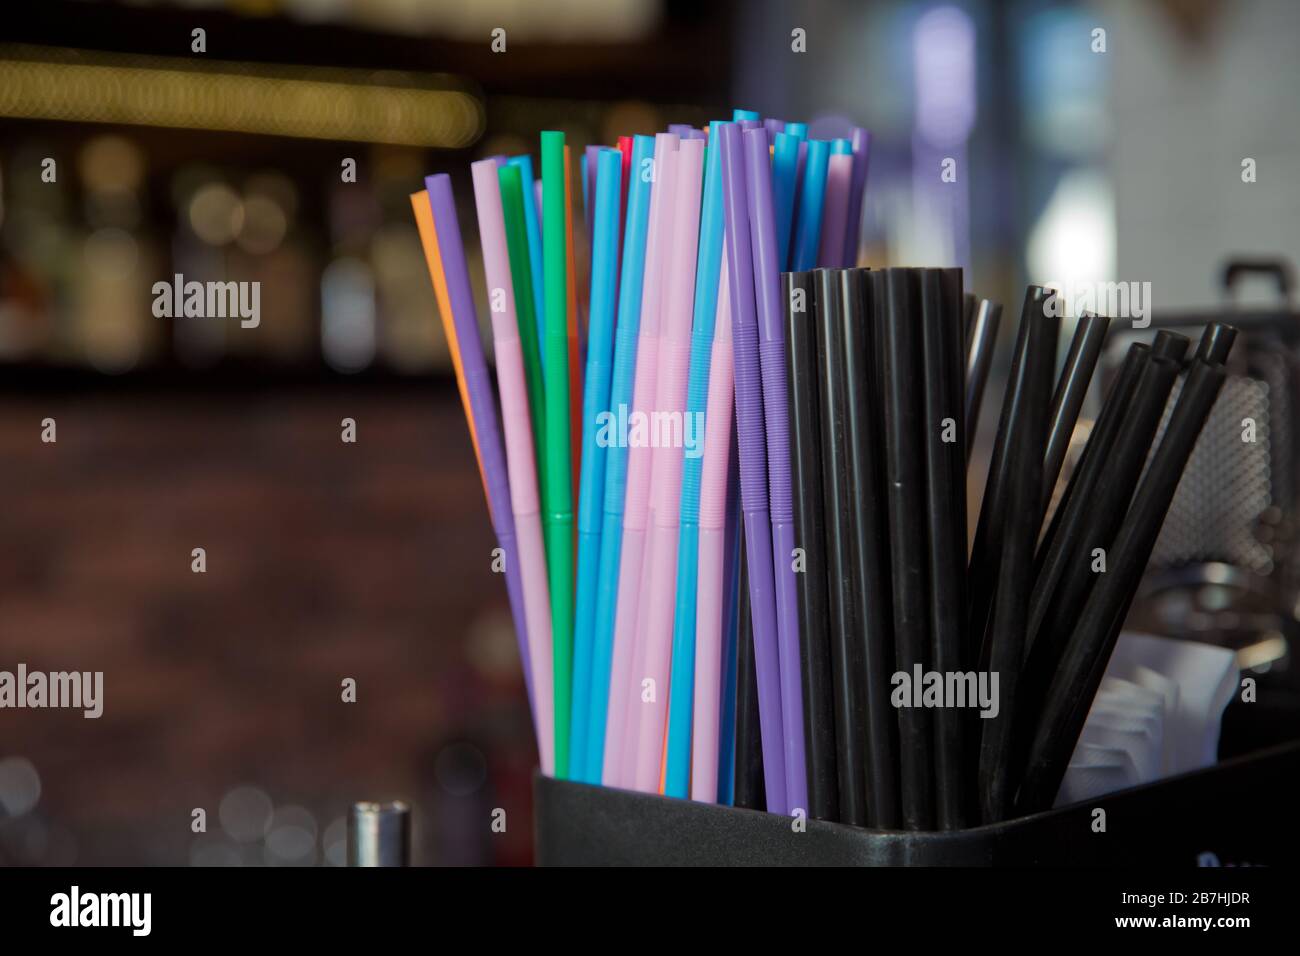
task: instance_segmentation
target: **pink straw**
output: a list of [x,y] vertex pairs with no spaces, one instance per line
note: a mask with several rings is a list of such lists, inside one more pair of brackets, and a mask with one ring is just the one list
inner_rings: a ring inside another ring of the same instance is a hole
[[515,519],[527,633],[534,684],[535,719],[542,771],[551,776],[554,772],[554,712],[550,607],[528,400],[499,185],[497,162],[489,158],[471,165],[492,325],[512,511]]
[[724,246],[710,372],[699,511],[699,541],[696,644],[692,744],[691,798],[715,804],[717,797],[724,613],[728,602],[728,590],[725,586],[726,522],[733,419],[733,364],[728,263]]
[[[649,447],[629,446],[623,532],[620,554],[619,579],[602,782],[608,786],[630,786],[631,760],[627,760],[628,773],[624,774],[624,758],[629,714],[635,714],[640,700],[640,682],[633,674],[636,627],[644,554],[644,535],[648,512],[651,459]],[[647,416],[656,394],[656,385],[663,269],[671,233],[673,171],[679,138],[672,134],[657,134],[654,161],[655,179],[652,189],[645,259],[642,303],[631,416]]]
[[[643,592],[637,643],[637,674],[654,682],[654,696],[640,705],[636,741],[634,789],[658,793],[668,704],[680,511],[683,447],[659,434],[654,451],[651,484],[654,501],[648,548],[648,590]],[[679,144],[673,230],[660,349],[656,412],[669,414],[661,422],[680,421],[684,437],[688,380],[705,140],[692,138]]]
[[850,154],[835,154],[829,158],[824,196],[822,228],[817,264],[822,267],[849,267],[853,263],[843,262],[854,157]]

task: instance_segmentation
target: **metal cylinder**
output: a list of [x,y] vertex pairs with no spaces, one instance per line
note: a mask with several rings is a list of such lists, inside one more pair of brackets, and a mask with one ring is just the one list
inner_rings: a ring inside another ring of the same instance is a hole
[[393,867],[408,866],[410,862],[410,806],[402,801],[383,803],[364,802],[353,803],[349,811],[347,829],[348,865],[355,867]]

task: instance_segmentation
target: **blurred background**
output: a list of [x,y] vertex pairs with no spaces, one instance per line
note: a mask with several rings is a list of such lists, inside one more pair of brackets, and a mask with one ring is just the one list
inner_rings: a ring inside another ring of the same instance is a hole
[[[0,669],[104,670],[106,705],[99,721],[68,711],[0,711],[0,863],[326,865],[343,862],[343,813],[350,800],[402,797],[414,802],[416,863],[526,863],[531,859],[530,778],[535,756],[503,584],[488,568],[493,540],[408,199],[429,172],[452,174],[473,278],[482,292],[468,163],[489,155],[534,152],[539,129],[563,128],[573,148],[730,115],[733,105],[812,123],[811,136],[831,137],[856,124],[874,133],[860,248],[864,265],[963,265],[967,289],[1018,309],[1026,282],[1150,281],[1156,313],[1222,308],[1221,266],[1230,256],[1293,257],[1300,243],[1300,132],[1293,92],[1300,87],[1300,6],[1284,0],[1103,2],[671,0],[48,0],[0,24]],[[151,286],[178,273],[187,279],[262,281],[261,324],[153,317]],[[1238,300],[1279,309],[1273,284],[1245,281]],[[506,833],[489,832],[492,809],[507,810]],[[957,183],[940,183],[939,164],[956,159]],[[357,680],[357,702],[340,702],[340,681]],[[357,421],[356,444],[339,441],[345,417]],[[793,29],[806,30],[807,54],[791,53]],[[191,572],[191,550],[205,548],[207,572]],[[45,418],[57,421],[57,443],[40,441]],[[207,832],[192,832],[192,809],[206,810]],[[995,380],[983,412],[995,416],[1000,388]],[[505,29],[506,52],[490,49],[494,28]]]

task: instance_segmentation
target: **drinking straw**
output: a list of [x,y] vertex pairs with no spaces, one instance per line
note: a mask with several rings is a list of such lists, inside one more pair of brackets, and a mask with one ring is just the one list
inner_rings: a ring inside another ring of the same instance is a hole
[[[855,499],[852,481],[856,479],[870,487],[871,470],[864,474],[853,471],[849,433],[848,352],[844,341],[845,331],[861,320],[860,314],[848,323],[842,317],[844,290],[834,270],[816,271],[817,293],[813,300],[817,351],[815,380],[820,382],[818,397],[822,486],[831,669],[839,821],[857,826],[868,825],[867,784],[877,782],[867,768],[873,753],[866,700],[874,686],[866,678],[866,652],[881,635],[866,632],[870,622],[879,621],[882,605],[857,600],[857,587],[870,579],[857,573],[854,535]],[[869,416],[863,415],[857,421],[863,428],[870,427]],[[870,510],[862,519],[871,521]]]
[[[1134,342],[1129,348],[1093,426],[1083,452],[1049,524],[1038,551],[1036,580],[1030,604],[1028,635],[1031,664],[1025,673],[1032,674],[1033,649],[1051,601],[1071,560],[1080,550],[1093,504],[1094,490],[1108,465],[1115,438],[1132,401],[1134,392],[1151,355],[1150,346]],[[1067,635],[1058,637],[1062,643]]]
[[[617,146],[621,157],[621,170],[620,175],[621,189],[619,203],[620,213],[626,223],[628,198],[635,142],[634,136],[618,136]],[[621,285],[621,274],[623,258],[623,249],[624,235],[621,231],[618,237],[618,253],[616,265],[616,276]],[[652,137],[648,142],[653,143]]]
[[775,593],[778,622],[779,659],[788,807],[807,809],[807,783],[805,762],[797,587],[792,563],[795,541],[786,378],[786,364],[778,258],[772,196],[770,158],[766,131],[761,128],[744,132],[752,252],[760,343],[759,350],[766,436]]
[[[1111,573],[1112,546],[1138,483],[1180,367],[1174,358],[1152,354],[1144,365],[1104,461],[1104,477],[1099,471],[1087,493],[1071,500],[1071,508],[1039,574],[1029,603],[1030,625],[1035,627],[1025,670],[1025,698],[1028,708],[1023,726],[1031,735],[1034,717],[1049,686],[1060,655],[1099,578]],[[1092,571],[1093,553],[1099,547],[1108,555],[1105,575]]]
[[[721,262],[717,298],[717,319],[711,349],[703,464],[699,495],[699,567],[698,608],[689,609],[697,614],[694,671],[693,727],[685,728],[691,742],[690,789],[692,799],[720,803],[719,792],[723,687],[726,618],[731,594],[727,574],[726,557],[734,539],[734,522],[728,521],[734,389],[730,307],[725,261]],[[673,795],[673,746],[680,732],[671,722],[680,715],[677,706],[679,683],[674,673],[671,701],[668,761],[665,794]],[[682,606],[683,581],[679,572],[678,609]],[[720,185],[719,181],[717,218],[721,232]],[[678,648],[676,631],[674,635],[674,666]],[[706,179],[705,195],[707,204],[710,190]],[[717,163],[711,154],[709,164]]]
[[[581,427],[582,448],[578,513],[577,575],[575,608],[572,718],[571,723],[571,768],[575,779],[586,780],[589,766],[590,708],[602,518],[605,491],[606,447],[618,441],[612,423],[600,421],[611,416],[610,403],[616,300],[616,262],[620,213],[621,157],[617,151],[605,149],[596,157],[594,219],[596,230],[592,235],[592,282],[589,318],[589,335]],[[602,429],[606,437],[601,445]]]
[[1042,487],[1043,491],[1042,514],[1046,514],[1085,397],[1104,343],[1110,319],[1085,312],[1080,318],[1053,396],[1049,422],[1049,430],[1043,469]]
[[1012,455],[1010,426],[1019,413],[1022,396],[1022,372],[1029,328],[1034,316],[1042,314],[1041,301],[1049,294],[1040,286],[1028,286],[1024,300],[1012,364],[1005,391],[970,558],[968,579],[970,611],[967,630],[968,670],[982,667],[984,663],[980,656],[996,587]]
[[[583,356],[585,352],[585,343],[579,314],[582,304],[578,291],[576,259],[576,244],[574,240],[570,152],[567,144],[563,151],[563,200],[565,239],[565,252],[566,309],[569,361],[569,398],[572,436],[581,435],[582,397],[584,393],[583,382]],[[581,441],[574,441],[572,449],[571,477],[573,482],[572,499],[577,499],[580,471]]]
[[763,126],[767,131],[770,138],[775,139],[775,136],[785,130],[785,122],[781,120],[772,118],[765,118],[761,121]]
[[1169,358],[1175,362],[1181,362],[1190,345],[1190,339],[1178,333],[1167,330],[1159,330],[1152,341],[1151,350],[1152,357],[1164,357]]
[[[925,506],[924,443],[917,440],[924,432],[920,342],[916,327],[917,274],[905,269],[890,269],[887,274],[883,337],[885,353],[883,386],[887,485],[896,669],[912,675],[918,665],[923,673],[929,666],[929,627],[926,611],[927,578],[925,541],[920,517]],[[899,708],[901,807],[905,829],[932,829],[934,820],[934,802],[930,715],[924,707]]]
[[783,815],[788,812],[781,679],[772,558],[773,549],[768,496],[763,382],[761,374],[747,187],[747,172],[741,131],[733,125],[720,129],[718,137],[722,165],[732,323],[736,413],[745,539],[750,622],[758,697],[765,805],[769,811]]
[[511,504],[517,537],[528,654],[528,662],[536,692],[533,700],[542,772],[554,774],[554,729],[550,606],[529,409],[519,325],[515,308],[497,164],[489,158],[471,166],[489,301],[501,308],[490,308]]
[[1010,424],[1008,447],[1012,459],[1002,544],[998,558],[998,581],[988,639],[989,670],[999,676],[999,711],[982,719],[978,781],[981,817],[986,824],[1006,819],[1015,793],[1012,772],[1012,730],[1018,704],[1018,681],[1024,652],[1028,599],[1033,583],[1033,557],[1041,516],[1039,511],[1048,411],[1059,320],[1048,311],[1049,297],[1037,301],[1037,310],[1030,315],[1027,346],[1022,363],[1019,406]]
[[966,443],[968,456],[976,434],[983,396],[994,356],[1002,310],[1001,304],[985,299],[980,299],[974,312],[968,344],[965,401]]
[[567,303],[566,250],[564,133],[544,130],[541,135],[542,173],[545,209],[552,211],[543,218],[543,240],[545,321],[544,326],[546,465],[544,521],[548,528],[546,541],[551,599],[555,696],[556,776],[564,780],[570,776],[569,759],[572,677],[572,653],[574,606],[573,555],[574,550],[570,444],[569,357],[566,330]]
[[[583,779],[590,783],[601,783],[603,774],[611,672],[614,650],[614,630],[629,450],[621,434],[603,453],[606,458],[602,523],[594,621],[592,677],[588,703],[589,711],[587,765]],[[654,137],[636,136],[631,163],[624,163],[624,169],[638,171],[628,193],[626,224],[622,244],[622,261],[609,406],[610,414],[622,421],[632,397],[642,305],[642,293],[652,186],[648,176],[641,176],[643,160],[653,160]]]
[[[963,315],[964,273],[961,267],[944,267],[939,269],[944,335],[944,368],[947,386],[952,396],[948,417],[954,419],[953,441],[949,449],[955,453],[947,456],[950,472],[949,480],[955,491],[950,498],[952,527],[960,530],[956,536],[963,565],[966,557],[968,523],[966,485],[967,449],[965,411],[965,329]],[[964,570],[956,578],[964,628],[964,609],[966,605],[966,574]]]
[[733,122],[750,121],[760,121],[760,114],[756,111],[737,108],[733,110]]
[[[684,451],[681,443],[660,436],[652,458],[652,516],[647,543],[647,577],[637,641],[638,671],[643,680],[653,680],[656,693],[639,708],[639,730],[636,737],[636,763],[635,788],[647,792],[658,791],[671,686],[671,670]],[[660,346],[660,369],[657,378],[656,412],[681,419],[684,438],[691,345],[691,332],[701,210],[701,188],[705,147],[704,140],[684,140],[679,147],[672,244],[669,254]]]
[[884,456],[881,452],[883,419],[881,386],[882,370],[875,361],[876,343],[883,341],[883,306],[887,301],[887,274],[856,269],[839,272],[840,333],[843,355],[844,408],[848,501],[841,505],[842,521],[848,521],[850,549],[852,619],[858,623],[854,638],[860,686],[854,691],[865,722],[866,823],[875,828],[897,829],[902,821],[899,790],[898,725],[890,699],[891,679],[896,657],[892,624]]
[[668,125],[668,132],[677,136],[683,140],[690,139],[695,131],[695,128],[689,124],[676,123]]
[[844,255],[844,235],[847,228],[848,206],[853,168],[853,156],[849,154],[833,154],[828,161],[825,189],[825,204],[817,263],[822,266],[837,267],[847,265]]
[[1212,322],[1204,329],[1195,354],[1196,358],[1214,365],[1224,364],[1235,340],[1237,333],[1236,328],[1219,322]]
[[543,186],[541,178],[537,178],[533,180],[533,192],[536,205],[539,227],[542,228],[543,218]]
[[761,711],[752,624],[747,558],[743,553],[739,565],[739,579],[737,617],[737,680],[734,806],[757,810],[767,810],[766,795],[767,790],[761,734]]
[[526,154],[510,158],[507,163],[519,170],[528,248],[528,260],[531,276],[531,287],[533,291],[538,343],[545,342],[545,310],[542,304],[544,292],[543,256],[540,217],[534,187],[532,157]]
[[[925,377],[924,404],[925,496],[929,586],[930,658],[934,669],[942,675],[961,672],[963,654],[965,551],[965,524],[959,523],[957,497],[964,497],[964,484],[953,479],[964,474],[964,453],[959,439],[960,380],[951,375],[953,357],[961,354],[960,312],[955,323],[943,293],[943,272],[937,269],[921,270],[921,328],[923,368]],[[951,706],[938,709],[934,724],[935,749],[934,756],[937,824],[940,829],[958,829],[966,825],[961,777],[963,768],[963,713]],[[1032,568],[1032,542],[1027,560],[1023,561],[1026,577]],[[952,434],[946,434],[946,420],[953,421]]]
[[964,339],[969,355],[969,351],[976,312],[980,299],[972,293],[966,292],[963,299],[964,321]]
[[[739,588],[742,557],[738,450],[735,430],[732,426],[729,454],[727,492],[726,545],[724,583],[727,595],[726,615],[724,619],[723,680],[719,734],[718,785],[718,803],[725,805],[734,805],[736,762],[736,719],[738,664]],[[729,295],[729,282],[723,294]],[[734,375],[732,394],[734,411]],[[731,323],[729,314],[726,321],[729,328]]]
[[439,313],[452,362],[463,410],[467,423],[485,497],[490,508],[491,504],[466,383],[464,369],[454,323],[428,194],[426,190],[410,194],[410,198],[419,236],[434,289]]
[[835,821],[840,819],[830,624],[827,589],[827,552],[823,505],[817,353],[816,297],[822,273],[783,273],[782,286],[786,326],[788,386],[796,540],[804,555],[803,571],[797,575],[803,715],[809,812],[812,818]]
[[[588,145],[584,150],[581,160],[581,166],[584,218],[588,236],[594,244],[595,233],[594,226],[594,199],[599,173],[599,158],[602,147],[598,145]],[[594,247],[592,252],[594,256]]]
[[1035,733],[1016,808],[1026,813],[1047,809],[1052,803],[1125,618],[1189,458],[1226,378],[1225,369],[1194,359],[1163,436],[1112,549],[1109,571],[1100,577],[1073,632],[1046,696],[1047,703]]
[[[629,719],[640,706],[640,678],[634,673],[637,623],[639,618],[645,532],[649,509],[652,451],[647,442],[632,443],[629,436],[623,529],[619,560],[612,663],[602,781],[609,786],[630,786],[633,764],[629,728],[637,725]],[[658,134],[655,138],[654,179],[650,203],[631,420],[643,420],[653,411],[657,381],[663,274],[672,231],[675,161],[679,140],[675,134]]]
[[[509,485],[495,403],[482,346],[449,176],[440,174],[425,179],[436,239],[448,295],[449,312],[456,329],[456,341],[460,353],[471,414],[481,453],[491,521],[504,557],[507,588],[521,658],[527,675],[533,668],[528,656],[528,640],[520,561],[509,497]],[[534,716],[539,712],[533,705]]]
[[[528,256],[526,223],[522,183],[519,167],[507,163],[498,167],[498,177],[505,227],[513,294],[523,355],[525,378],[528,392],[535,462],[544,462],[544,430],[542,426],[544,395],[539,342],[537,335],[539,326],[535,318],[535,295]],[[538,469],[538,479],[542,479],[543,469]]]
[[[665,795],[685,797],[689,789],[693,747],[691,741],[696,663],[697,587],[700,572],[702,481],[707,448],[702,455],[685,455],[681,467],[680,520],[678,535],[675,599],[671,652],[671,687],[666,760]],[[707,416],[717,320],[724,226],[719,152],[708,150],[701,207],[686,390],[686,423],[703,421],[703,437],[707,444],[709,420]],[[730,431],[716,438],[712,496],[710,556],[714,594],[700,597],[702,601],[721,601],[722,533],[725,522],[726,457]],[[703,719],[716,739],[716,697],[712,697],[710,715],[696,715],[696,725]],[[711,629],[709,654],[720,655],[720,641]],[[721,603],[716,603],[718,629],[721,624]],[[716,743],[710,766],[716,767]],[[722,120],[711,125],[714,132],[722,126]],[[718,676],[710,674],[716,692]],[[707,791],[716,794],[709,782],[705,784]],[[717,778],[712,769],[707,777]],[[731,348],[728,334],[726,350]]]
[[830,144],[822,140],[810,140],[808,144],[806,160],[801,178],[802,188],[799,198],[796,229],[789,267],[794,270],[804,270],[814,268],[817,264],[818,247],[821,240],[821,226],[826,189]]
[[[593,212],[589,197],[590,186],[589,179],[594,177],[594,172],[589,176],[586,150],[579,159],[580,174],[584,215],[588,229],[588,237],[592,232],[591,224]],[[588,150],[599,149],[599,145],[586,147]]]
[[[801,215],[800,207],[803,197],[801,187],[796,188],[791,227],[791,246],[789,252],[791,264],[794,260],[796,252],[795,247],[795,236],[798,222]],[[806,134],[799,137],[800,141],[797,154],[795,177],[796,184],[803,184],[805,177],[805,169],[808,146]]]
[[1153,353],[1143,367],[1104,461],[1104,477],[1099,473],[1087,495],[1065,516],[1060,537],[1054,542],[1043,565],[1048,574],[1045,585],[1055,577],[1055,588],[1035,593],[1031,606],[1037,631],[1036,640],[1047,632],[1062,639],[1084,604],[1095,575],[1078,571],[1091,565],[1091,552],[1097,548],[1109,549],[1140,478],[1179,370],[1177,360]]
[[868,130],[854,126],[850,136],[852,146],[853,168],[849,197],[847,228],[845,232],[845,248],[842,261],[846,267],[855,267],[857,263],[864,197],[869,165],[871,135]]
[[775,133],[772,161],[772,174],[779,260],[783,266],[789,262],[794,218],[794,208],[797,186],[797,167],[800,138],[790,133],[788,124],[786,131]]

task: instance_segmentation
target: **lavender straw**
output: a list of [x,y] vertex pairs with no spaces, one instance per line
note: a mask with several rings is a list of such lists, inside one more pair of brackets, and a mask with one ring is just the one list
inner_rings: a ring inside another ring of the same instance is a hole
[[782,697],[772,562],[771,527],[769,516],[763,404],[750,233],[745,184],[746,176],[740,131],[734,124],[721,127],[718,132],[723,175],[725,225],[732,313],[736,413],[754,661],[757,682],[766,807],[771,813],[788,814],[785,760],[783,744]]
[[430,201],[467,390],[486,480],[490,517],[500,547],[504,554],[507,591],[531,708],[533,701],[532,670],[527,641],[519,554],[516,540],[500,426],[490,378],[486,365],[450,179],[447,173],[426,177],[425,182]]
[[765,130],[755,129],[744,133],[751,238],[759,325],[759,346],[764,409],[778,633],[787,790],[789,808],[808,809],[799,630],[798,586],[792,562],[796,541],[793,504],[786,357],[776,227],[772,193],[768,137]]
[[844,264],[848,267],[856,267],[860,236],[863,201],[868,170],[871,139],[870,132],[860,127],[853,127],[850,138],[853,150],[853,171],[851,181],[848,211],[848,220],[845,236]]
[[597,145],[587,145],[584,151],[583,158],[583,200],[584,217],[588,237],[594,236],[594,211],[597,188],[599,157],[601,151],[604,147]]

